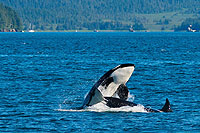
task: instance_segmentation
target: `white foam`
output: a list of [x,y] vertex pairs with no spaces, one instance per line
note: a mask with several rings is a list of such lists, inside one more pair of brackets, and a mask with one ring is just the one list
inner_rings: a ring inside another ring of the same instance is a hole
[[102,103],[97,103],[99,104],[96,104],[85,109],[85,110],[89,111],[102,112],[147,112],[144,108],[144,106],[140,105],[139,105],[132,107],[128,106],[124,106],[119,108],[111,108]]
[[[104,102],[99,102],[101,103],[98,103],[92,106],[87,107],[84,109],[62,109],[61,103],[59,106],[61,108],[57,109],[56,110],[56,111],[60,111],[73,112],[89,112],[87,111],[92,112],[147,112],[144,108],[144,106],[139,104],[136,106],[132,107],[128,106],[124,106],[119,108],[111,108],[107,106],[106,106]],[[133,102],[135,97],[129,93],[128,97],[128,101],[129,101]],[[65,103],[67,99],[65,99],[63,103]]]
[[103,103],[100,103],[96,104],[92,106],[88,107],[84,109],[79,109],[81,110],[77,109],[58,109],[55,111],[59,111],[74,112],[147,112],[144,108],[144,106],[139,104],[136,106],[132,107],[128,106],[124,106],[119,108],[111,108],[107,106]]
[[128,101],[133,102],[135,98],[135,96],[130,94],[130,93],[129,91],[128,97]]

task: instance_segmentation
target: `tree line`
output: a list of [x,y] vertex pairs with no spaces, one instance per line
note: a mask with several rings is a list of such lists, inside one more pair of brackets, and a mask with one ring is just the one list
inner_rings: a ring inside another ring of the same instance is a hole
[[83,29],[111,29],[117,30],[126,29],[132,25],[137,25],[136,28],[140,30],[144,29],[144,27],[135,14],[149,14],[166,12],[177,11],[184,8],[187,13],[195,13],[200,11],[200,0],[54,0],[56,1],[48,0],[0,0],[4,4],[13,8],[18,12],[23,21],[24,29],[29,29],[30,22],[35,30],[60,30]]
[[183,21],[181,25],[175,28],[175,31],[188,31],[188,27],[191,26],[192,29],[198,31],[200,31],[200,18],[190,18],[186,19],[185,21]]
[[1,2],[0,5],[0,31],[18,31],[22,30],[22,23],[20,18],[16,12],[12,9],[10,7],[4,6]]

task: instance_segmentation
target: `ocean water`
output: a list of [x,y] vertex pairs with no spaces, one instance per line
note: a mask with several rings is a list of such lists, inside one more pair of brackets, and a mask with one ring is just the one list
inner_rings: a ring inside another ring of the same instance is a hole
[[[104,132],[180,132],[185,131],[196,132],[200,132],[200,33],[130,33],[125,33],[0,33],[0,132]],[[129,100],[142,105],[134,108],[125,107],[117,109],[110,109],[103,106],[93,107],[83,110],[74,109],[81,106],[85,96],[95,83],[104,73],[122,63],[133,63],[136,67],[134,73],[126,85],[131,88]],[[143,111],[143,106],[155,109],[160,109],[164,105],[166,97],[170,101],[173,112],[167,113],[148,113]]]

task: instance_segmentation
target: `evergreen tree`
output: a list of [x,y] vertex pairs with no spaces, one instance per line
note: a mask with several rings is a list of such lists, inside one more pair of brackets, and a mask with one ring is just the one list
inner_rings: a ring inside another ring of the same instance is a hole
[[14,29],[18,31],[22,30],[22,25],[21,20],[17,14],[14,10],[6,6],[4,6],[1,2],[0,5],[0,31],[6,30],[8,31],[12,29]]

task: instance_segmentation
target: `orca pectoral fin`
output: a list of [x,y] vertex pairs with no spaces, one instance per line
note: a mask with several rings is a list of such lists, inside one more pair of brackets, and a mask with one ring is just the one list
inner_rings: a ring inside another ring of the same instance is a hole
[[170,103],[167,97],[166,100],[165,104],[161,110],[159,111],[166,112],[172,112],[171,108],[170,107]]
[[106,100],[105,101],[107,106],[111,108],[118,108],[124,106],[129,106],[134,107],[132,106],[136,106],[138,105],[132,102],[126,101],[118,98],[110,97],[105,97]]

